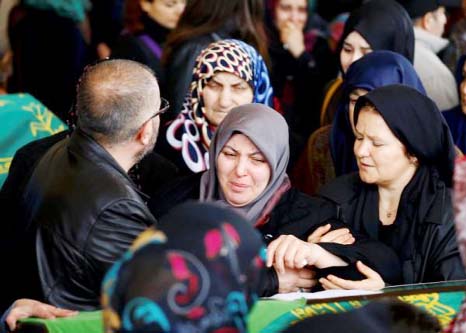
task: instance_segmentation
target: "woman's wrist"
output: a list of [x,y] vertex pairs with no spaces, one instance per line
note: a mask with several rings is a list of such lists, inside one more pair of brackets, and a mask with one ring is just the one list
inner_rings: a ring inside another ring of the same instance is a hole
[[309,244],[309,252],[311,256],[309,258],[313,263],[308,264],[313,265],[318,268],[325,268],[335,266],[346,266],[349,264],[337,256],[329,252],[320,246],[316,244]]

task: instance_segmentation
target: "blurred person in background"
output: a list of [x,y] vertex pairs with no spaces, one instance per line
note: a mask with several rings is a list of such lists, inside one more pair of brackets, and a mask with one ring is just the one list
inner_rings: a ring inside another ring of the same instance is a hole
[[156,75],[163,95],[164,89],[164,72],[162,68],[161,61],[164,45],[168,35],[177,25],[179,19],[186,5],[186,0],[126,0],[124,10],[124,30],[122,35],[111,50],[110,56],[113,58],[119,58],[128,59],[140,62],[148,66],[154,71]]
[[291,167],[310,134],[319,127],[320,117],[320,108],[324,87],[328,81],[336,76],[338,69],[337,59],[331,50],[328,42],[329,36],[326,22],[313,12],[310,0],[267,0],[267,21],[269,36],[269,51],[271,62],[271,78],[275,94],[280,101],[282,111],[290,127],[290,147],[291,151],[290,162]]

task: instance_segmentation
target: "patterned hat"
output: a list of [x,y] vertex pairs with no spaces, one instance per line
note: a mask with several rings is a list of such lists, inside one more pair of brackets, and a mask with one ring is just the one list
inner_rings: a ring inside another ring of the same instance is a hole
[[114,264],[108,272],[103,282],[102,303],[106,332],[169,332],[173,333],[206,332],[246,332],[246,317],[257,298],[257,292],[265,267],[263,257],[265,250],[259,233],[243,218],[233,212],[211,204],[189,203],[175,208],[162,219],[158,230],[150,229],[142,234],[120,261]]

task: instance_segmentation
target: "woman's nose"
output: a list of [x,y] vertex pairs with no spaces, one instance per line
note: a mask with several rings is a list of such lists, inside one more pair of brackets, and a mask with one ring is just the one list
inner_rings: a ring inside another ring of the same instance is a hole
[[354,153],[356,157],[364,157],[369,155],[368,142],[365,140],[356,140],[354,146]]
[[236,166],[235,171],[238,177],[239,176],[243,176],[246,174],[247,168],[247,162],[245,159],[241,158],[238,158]]
[[298,24],[299,18],[299,14],[297,10],[293,10],[290,14],[290,20],[291,22],[296,24],[297,22]]
[[229,90],[231,89],[222,89],[222,90],[219,97],[219,105],[224,108],[227,108],[231,106],[232,102],[232,92]]

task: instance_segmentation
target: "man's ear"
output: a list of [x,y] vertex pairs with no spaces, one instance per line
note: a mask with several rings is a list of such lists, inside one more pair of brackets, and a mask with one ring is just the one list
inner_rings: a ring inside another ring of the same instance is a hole
[[152,119],[150,119],[150,120],[144,123],[139,130],[136,135],[136,140],[139,142],[144,145],[148,145],[151,141],[153,134],[154,129],[153,128]]
[[421,25],[423,29],[430,32],[431,31],[431,27],[434,22],[435,18],[433,12],[429,12],[425,14],[424,15],[421,19]]

